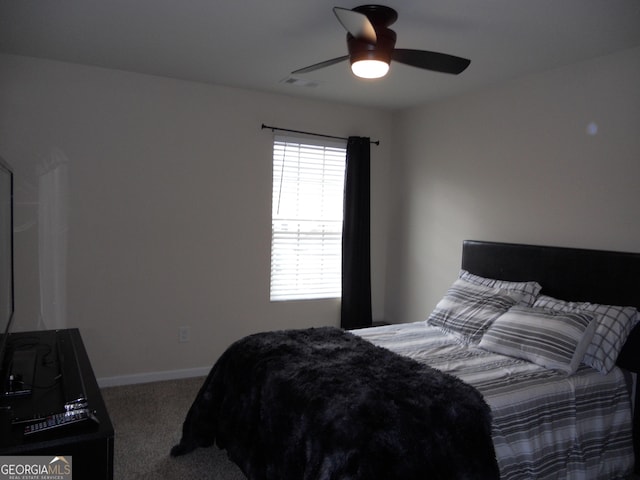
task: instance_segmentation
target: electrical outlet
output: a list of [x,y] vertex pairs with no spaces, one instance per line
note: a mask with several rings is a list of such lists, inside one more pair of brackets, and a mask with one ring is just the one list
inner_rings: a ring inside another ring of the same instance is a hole
[[179,328],[179,342],[183,343],[185,342],[189,342],[190,340],[190,327],[186,326],[182,326],[180,327]]

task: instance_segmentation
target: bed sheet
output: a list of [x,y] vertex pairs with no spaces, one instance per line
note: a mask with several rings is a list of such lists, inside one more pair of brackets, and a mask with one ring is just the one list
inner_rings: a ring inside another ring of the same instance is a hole
[[492,353],[476,347],[461,344],[454,335],[445,333],[422,322],[359,329],[352,332],[376,344],[458,377],[477,388],[481,392],[492,411],[492,435],[502,480],[556,479],[607,480],[622,478],[632,472],[634,462],[630,397],[624,374],[618,367],[606,376],[583,364],[574,375],[570,376],[548,370],[527,361]]

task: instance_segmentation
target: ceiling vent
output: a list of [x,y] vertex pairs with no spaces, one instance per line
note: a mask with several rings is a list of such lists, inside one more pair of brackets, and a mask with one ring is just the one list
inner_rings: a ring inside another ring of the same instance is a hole
[[282,80],[281,83],[302,87],[314,88],[318,86],[319,83],[308,80],[289,76]]

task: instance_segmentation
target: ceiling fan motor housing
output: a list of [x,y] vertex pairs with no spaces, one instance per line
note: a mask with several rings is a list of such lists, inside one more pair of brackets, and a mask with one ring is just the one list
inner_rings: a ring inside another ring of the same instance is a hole
[[393,24],[397,20],[398,16],[397,12],[392,8],[380,5],[364,5],[351,9],[366,16],[378,33],[378,28],[386,28]]
[[388,64],[391,62],[392,56],[396,41],[396,32],[387,28],[376,29],[377,41],[374,45],[361,39],[356,38],[347,32],[347,41],[350,59],[351,64],[364,60],[377,60],[382,61]]

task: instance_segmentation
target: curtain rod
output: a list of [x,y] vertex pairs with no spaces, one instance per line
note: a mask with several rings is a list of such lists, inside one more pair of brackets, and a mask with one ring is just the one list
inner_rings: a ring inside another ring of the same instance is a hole
[[[317,136],[327,138],[343,140],[348,140],[348,138],[346,137],[333,136],[329,135],[315,133],[297,130],[288,129],[270,126],[262,124],[262,129],[268,129],[288,132]],[[371,141],[369,142],[378,146],[380,145],[380,141]]]

